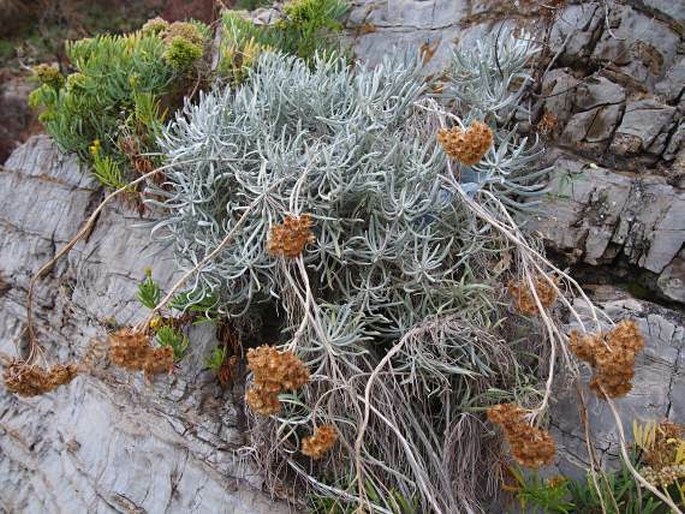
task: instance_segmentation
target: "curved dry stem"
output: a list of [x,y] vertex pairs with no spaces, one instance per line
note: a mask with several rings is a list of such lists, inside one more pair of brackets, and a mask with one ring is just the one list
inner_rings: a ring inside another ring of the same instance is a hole
[[[39,348],[33,327],[32,313],[32,304],[33,294],[37,281],[44,277],[54,266],[60,258],[64,256],[84,237],[89,234],[103,209],[110,202],[123,193],[128,192],[134,187],[160,172],[180,163],[175,163],[162,166],[151,171],[130,182],[126,185],[107,195],[90,216],[75,236],[33,275],[29,283],[26,302],[26,319],[27,325],[26,330],[29,347],[29,354],[26,360],[29,363],[33,361]],[[179,164],[190,164],[198,160],[191,160]]]

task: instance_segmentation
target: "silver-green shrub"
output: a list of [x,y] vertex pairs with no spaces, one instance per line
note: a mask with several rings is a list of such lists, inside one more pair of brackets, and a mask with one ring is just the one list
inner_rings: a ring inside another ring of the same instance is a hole
[[[536,49],[506,32],[474,49],[456,51],[441,95],[431,94],[418,58],[409,53],[389,57],[373,68],[358,63],[352,68],[335,57],[317,58],[311,67],[298,58],[272,53],[262,55],[245,83],[236,90],[215,90],[188,104],[165,131],[160,144],[170,166],[163,186],[149,186],[148,203],[160,208],[162,218],[153,231],[173,244],[181,268],[191,269],[219,246],[247,211],[243,226],[214,260],[200,268],[188,294],[192,302],[216,297],[218,307],[233,318],[252,317],[261,304],[272,302],[282,314],[282,347],[296,351],[310,368],[311,382],[298,394],[281,395],[285,411],[272,419],[251,418],[254,452],[270,477],[291,470],[303,486],[321,496],[383,512],[395,512],[399,496],[419,503],[424,512],[477,511],[476,491],[482,489],[490,449],[479,443],[480,423],[470,410],[489,390],[518,386],[527,372],[505,340],[515,332],[503,328],[501,291],[515,264],[501,265],[516,246],[472,210],[471,199],[507,225],[503,206],[516,213],[540,190],[543,171],[535,166],[540,150],[508,124],[512,112],[521,108],[525,61]],[[485,121],[495,133],[494,144],[479,164],[469,167],[450,161],[435,138],[440,126],[467,125],[474,120]],[[298,259],[287,261],[266,251],[270,230],[288,215],[311,214],[315,240]],[[324,467],[311,466],[297,456],[297,442],[313,424],[334,423],[341,440]],[[392,366],[380,373],[373,373],[379,363]],[[451,100],[459,100],[457,111],[448,109]],[[476,83],[487,80],[487,87],[479,90]]]
[[[442,177],[446,172],[446,156],[434,139],[438,124],[416,105],[427,90],[418,59],[407,56],[387,60],[373,69],[361,66],[353,71],[337,58],[317,60],[312,70],[298,58],[266,53],[243,88],[205,94],[197,105],[189,103],[166,132],[161,145],[170,162],[200,160],[197,164],[176,167],[167,172],[166,188],[157,192],[168,215],[155,231],[172,239],[183,267],[191,267],[215,248],[244,212],[245,206],[260,198],[258,207],[230,246],[199,274],[194,290],[197,297],[218,296],[224,310],[238,316],[257,302],[269,301],[281,294],[276,259],[265,250],[270,228],[289,214],[310,213],[315,221],[316,243],[308,248],[304,262],[316,277],[321,296],[331,301],[360,304],[369,315],[388,319],[383,326],[396,336],[427,315],[460,307],[459,286],[468,274],[472,243],[460,228],[468,224],[462,207],[454,199],[453,185]],[[514,181],[529,182],[531,153],[512,131],[505,131],[483,163],[462,172],[469,192],[487,186],[516,195],[527,192]]]

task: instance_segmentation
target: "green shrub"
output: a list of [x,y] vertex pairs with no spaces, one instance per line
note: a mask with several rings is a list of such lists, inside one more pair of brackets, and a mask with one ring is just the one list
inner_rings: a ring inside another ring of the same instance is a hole
[[310,62],[317,52],[322,53],[340,50],[335,34],[342,29],[341,20],[349,8],[346,0],[293,0],[284,5],[283,18],[271,25],[255,25],[235,11],[225,11],[222,17],[222,39],[218,72],[219,76],[233,83],[240,83],[261,53],[268,50],[277,50],[300,57]]
[[161,347],[172,347],[175,361],[179,361],[183,359],[189,345],[189,338],[179,330],[169,325],[164,325],[156,330],[156,340]]
[[[173,108],[174,99],[187,83],[186,74],[203,56],[206,33],[195,24],[188,23],[170,24],[159,20],[154,23],[148,23],[145,30],[125,35],[104,35],[67,43],[65,52],[75,71],[65,78],[55,69],[42,65],[34,70],[41,85],[30,94],[30,104],[41,109],[40,120],[63,151],[76,153],[82,161],[93,165],[96,177],[106,186],[116,188],[127,182],[133,169],[142,172],[152,169],[149,160],[143,161],[141,155],[154,149],[154,142],[164,121],[165,111],[160,105],[167,102]],[[97,152],[91,150],[97,140]]]

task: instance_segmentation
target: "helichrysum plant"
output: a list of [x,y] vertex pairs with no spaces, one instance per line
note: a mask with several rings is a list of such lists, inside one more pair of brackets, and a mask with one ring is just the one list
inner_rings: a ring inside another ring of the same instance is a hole
[[[525,214],[542,188],[537,142],[521,138],[511,124],[512,114],[524,106],[519,88],[526,84],[525,63],[537,51],[528,38],[518,39],[506,32],[474,49],[458,49],[441,88],[426,83],[419,54],[401,52],[372,68],[328,54],[316,54],[310,61],[263,49],[238,85],[201,94],[198,102],[188,103],[164,131],[158,143],[169,164],[164,187],[149,183],[147,204],[162,217],[152,233],[171,242],[182,270],[200,269],[186,293],[192,304],[212,297],[217,309],[237,324],[275,324],[279,346],[251,350],[248,359],[251,377],[246,394],[254,452],[267,470],[288,470],[305,489],[349,505],[392,512],[394,497],[415,498],[422,512],[449,512],[478,508],[478,494],[496,456],[477,436],[481,422],[468,410],[486,398],[489,390],[510,387],[514,397],[524,375],[534,382],[535,367],[518,360],[500,323],[511,307],[500,291],[523,272],[496,265],[505,252],[518,252],[520,262],[546,267],[522,238],[511,217]],[[518,459],[533,467],[550,463],[555,445],[545,430],[529,424],[540,412],[521,408],[514,412],[507,434]],[[294,381],[270,383],[299,362],[307,374]],[[478,92],[474,84],[487,79],[490,90]],[[504,231],[492,227],[493,220],[510,228]],[[547,316],[547,297],[538,316]]]

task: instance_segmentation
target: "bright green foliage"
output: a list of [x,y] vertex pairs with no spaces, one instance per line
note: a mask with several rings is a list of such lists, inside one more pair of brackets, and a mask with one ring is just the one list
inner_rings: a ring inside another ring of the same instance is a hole
[[340,0],[292,0],[284,6],[284,18],[277,23],[277,28],[283,33],[283,41],[281,49],[288,53],[297,55],[305,59],[309,59],[318,51],[327,49],[326,36],[332,32],[336,32],[342,29],[341,19],[346,14],[348,7],[346,3]]
[[163,325],[156,331],[156,338],[159,345],[164,347],[168,346],[173,349],[174,357],[175,362],[183,359],[189,345],[189,338],[174,327],[167,325]]
[[207,368],[216,374],[218,374],[226,358],[227,352],[227,348],[224,346],[216,346],[212,351],[206,360],[206,364]]
[[574,507],[573,513],[602,513],[601,504],[605,505],[607,514],[666,514],[671,510],[648,491],[640,488],[626,466],[622,465],[620,471],[600,473],[597,479],[601,493],[601,500],[589,475],[584,482],[569,482],[569,489]]
[[195,319],[194,323],[199,323],[212,320],[217,317],[217,310],[218,302],[217,298],[211,295],[202,298],[198,298],[191,292],[184,292],[177,295],[170,301],[169,306],[173,309],[180,312],[193,314]]
[[[40,119],[47,131],[64,151],[76,153],[82,161],[93,164],[96,177],[106,186],[116,188],[128,182],[130,168],[138,169],[135,160],[140,154],[154,150],[154,142],[164,121],[165,111],[159,106],[173,94],[182,91],[187,71],[202,58],[206,36],[197,24],[183,23],[167,25],[162,19],[146,25],[146,30],[124,35],[104,35],[66,43],[66,54],[76,71],[64,79],[57,70],[46,66],[36,68],[36,74],[42,85],[30,94],[30,104],[41,109]],[[91,148],[97,140],[98,152],[93,154]]]
[[525,512],[547,514],[568,514],[575,512],[573,503],[568,501],[569,495],[569,483],[567,479],[560,477],[545,479],[535,473],[525,476],[521,470],[511,469],[510,472],[517,482],[517,486],[518,490],[516,495],[521,507],[521,512]]
[[93,173],[101,184],[112,189],[119,189],[126,186],[127,182],[124,180],[122,170],[123,162],[118,162],[113,158],[109,156],[103,156],[99,154],[93,157]]
[[[626,466],[622,464],[621,468],[616,471],[597,473],[597,479],[600,495],[589,474],[584,481],[573,481],[561,477],[544,480],[535,474],[525,476],[521,471],[512,469],[512,474],[517,482],[515,496],[520,501],[521,512],[548,514],[599,514],[603,512],[602,503],[608,514],[668,514],[669,508],[647,490],[641,490]],[[633,455],[633,465],[638,464],[638,459]]]
[[191,68],[202,56],[203,50],[202,46],[187,40],[181,37],[174,37],[169,44],[164,54],[164,58],[168,64],[178,71],[183,71]]
[[146,278],[138,284],[138,291],[136,296],[141,304],[149,309],[155,309],[161,298],[161,289],[158,283],[152,279],[152,271],[148,268],[145,272]]
[[67,43],[67,54],[77,71],[67,78],[65,86],[58,89],[45,84],[32,93],[30,99],[32,106],[45,108],[39,117],[48,132],[65,151],[76,152],[83,161],[90,161],[89,147],[94,140],[100,140],[104,154],[111,154],[122,129],[123,122],[134,109],[134,93],[148,93],[160,96],[170,90],[173,74],[171,69],[162,58],[165,46],[162,40],[155,36],[144,36],[139,33],[122,36],[105,35]]
[[225,11],[222,20],[222,39],[218,72],[220,76],[234,83],[239,83],[244,80],[249,70],[263,52],[269,50],[278,50],[290,54],[294,54],[310,62],[316,52],[323,53],[339,50],[334,34],[342,29],[341,21],[349,8],[346,0],[292,0],[284,6],[284,17],[272,25],[255,25],[234,11]]

